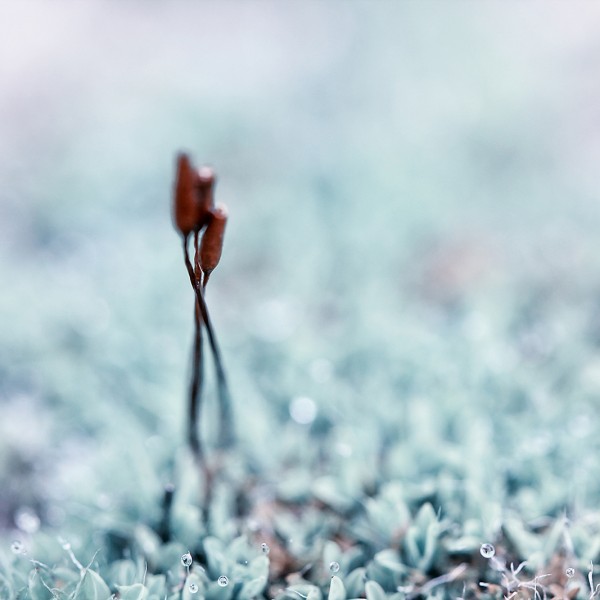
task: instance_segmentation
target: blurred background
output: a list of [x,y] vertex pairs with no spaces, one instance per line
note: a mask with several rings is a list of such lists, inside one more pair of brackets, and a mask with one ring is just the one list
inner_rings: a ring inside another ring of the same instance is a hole
[[[169,456],[181,445],[192,335],[193,299],[170,214],[175,153],[183,149],[218,172],[217,199],[229,205],[230,217],[222,263],[212,276],[207,297],[230,377],[238,431],[266,480],[292,496],[322,474],[316,495],[328,495],[329,475],[344,473],[338,492],[353,498],[367,481],[395,477],[422,490],[464,488],[459,503],[451,492],[438,503],[454,519],[482,518],[492,530],[508,507],[531,519],[565,510],[583,511],[600,499],[600,465],[596,462],[600,382],[600,6],[590,2],[126,2],[27,2],[0,4],[0,528],[23,535],[121,507],[131,516],[147,514],[168,477]],[[214,396],[209,381],[204,435],[211,441]]]

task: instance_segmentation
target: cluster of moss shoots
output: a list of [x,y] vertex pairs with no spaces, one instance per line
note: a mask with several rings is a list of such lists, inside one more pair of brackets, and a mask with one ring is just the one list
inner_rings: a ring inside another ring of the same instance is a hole
[[[208,461],[207,445],[200,434],[206,339],[215,369],[218,401],[217,456],[230,449],[235,439],[231,399],[219,347],[206,304],[205,293],[211,274],[220,262],[228,213],[225,205],[214,203],[215,173],[210,167],[194,168],[187,154],[182,153],[177,156],[173,203],[173,222],[181,236],[185,265],[194,297],[194,326],[193,357],[188,399],[186,441],[203,480],[202,517],[207,524],[213,484],[219,461]],[[519,574],[525,570],[526,562],[508,568],[505,559],[497,556],[495,547],[488,542],[480,546],[480,555],[489,562],[490,570],[496,574],[496,583],[469,581],[469,563],[463,562],[445,573],[429,579],[425,576],[431,567],[413,567],[412,584],[398,587],[392,598],[402,600],[435,595],[438,589],[447,584],[463,584],[463,591],[458,600],[482,597],[502,597],[506,600],[522,598],[543,600],[547,597],[575,600],[582,588],[573,581],[578,572],[570,565],[565,569],[566,556],[556,555],[551,564],[552,572],[536,576],[532,579],[520,579]],[[260,548],[264,554],[270,554],[270,573],[280,584],[298,582],[302,585],[313,570],[313,564],[302,565],[285,549],[285,541],[270,535],[270,546],[263,541]],[[168,484],[163,501],[163,515],[158,532],[164,543],[170,539],[170,515],[175,488]],[[345,600],[346,592],[341,580],[336,574],[340,571],[340,563],[331,561],[328,570],[331,577],[329,600]],[[364,594],[368,600],[384,600],[387,592],[363,569]],[[293,587],[271,587],[271,594],[288,591],[287,597],[295,594],[302,598],[322,598],[321,594],[313,590],[307,597]],[[594,568],[591,562],[588,577],[590,600],[600,597],[600,585],[593,581]],[[189,551],[181,556],[181,562],[189,578],[193,557]],[[432,529],[427,526],[423,535],[424,553],[428,552],[426,546],[437,542],[431,534]],[[337,538],[341,548],[349,549],[353,542],[341,532]],[[74,557],[69,545],[63,545],[82,574],[87,571]],[[186,587],[192,595],[199,592],[199,585],[193,579]],[[16,554],[24,554],[22,542],[14,541],[12,551]],[[224,588],[229,582],[227,575],[219,575],[217,585]],[[348,583],[361,570],[356,568],[347,577]],[[73,596],[77,597],[84,580],[83,575]],[[267,577],[257,588],[257,594],[261,594]],[[45,588],[54,595],[54,591],[41,579]],[[397,563],[392,561],[390,569],[397,569]],[[182,582],[179,588],[180,598],[184,589]],[[102,590],[107,587],[101,580]],[[379,557],[387,556],[384,550]],[[34,562],[37,569],[41,563]]]

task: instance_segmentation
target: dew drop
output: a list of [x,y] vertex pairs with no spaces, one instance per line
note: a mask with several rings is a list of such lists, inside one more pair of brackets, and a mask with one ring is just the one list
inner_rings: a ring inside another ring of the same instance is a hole
[[68,541],[61,537],[57,537],[58,541],[63,549],[68,551],[71,547],[71,545]]
[[229,581],[227,577],[228,576],[223,575],[219,577],[217,582],[219,586],[224,587],[228,585]]
[[293,420],[297,423],[303,425],[310,425],[315,419],[317,415],[317,405],[311,398],[304,396],[299,396],[294,398],[293,398],[289,405],[289,412]]
[[37,532],[40,527],[40,519],[36,513],[29,507],[22,507],[15,513],[15,524],[23,532],[31,534]]
[[340,566],[338,562],[333,561],[333,562],[330,563],[329,568],[330,572],[332,573],[336,573],[340,570]]
[[481,545],[480,550],[481,555],[485,558],[492,558],[495,554],[495,549],[493,545],[489,543],[485,543]]
[[565,573],[568,578],[573,578],[575,574],[575,569],[570,567],[566,569]]
[[188,552],[181,556],[181,562],[183,566],[187,567],[191,566],[191,565],[193,561],[191,554]]
[[253,518],[249,518],[246,522],[246,525],[251,532],[255,532],[259,530],[260,529],[260,525],[259,521]]
[[23,554],[24,552],[24,547],[23,543],[17,540],[14,540],[11,545],[11,549],[14,554]]
[[198,592],[199,588],[197,584],[195,583],[190,583],[189,586],[189,591],[191,594],[195,594]]
[[261,549],[264,554],[267,555],[268,555],[270,551],[270,547],[265,543],[262,543],[261,545]]

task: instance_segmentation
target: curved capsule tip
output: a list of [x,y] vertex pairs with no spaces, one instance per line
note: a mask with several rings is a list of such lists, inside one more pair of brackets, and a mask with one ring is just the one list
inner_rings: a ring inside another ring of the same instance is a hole
[[228,219],[228,210],[226,205],[219,203],[211,212],[211,218],[203,235],[200,247],[200,267],[207,277],[216,267],[220,260],[222,252],[225,227]]

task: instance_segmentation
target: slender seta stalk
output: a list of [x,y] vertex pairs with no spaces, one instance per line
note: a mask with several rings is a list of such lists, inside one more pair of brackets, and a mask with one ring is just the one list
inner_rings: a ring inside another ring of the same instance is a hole
[[[194,456],[199,463],[203,463],[203,453],[200,441],[199,425],[204,371],[202,344],[201,314],[197,299],[194,299],[194,337],[193,350],[192,373],[189,391],[188,416],[188,426],[187,437],[190,448]],[[184,236],[183,244],[184,258],[187,267],[189,261],[188,254],[188,241],[186,236]],[[192,268],[191,274],[195,280],[196,276]]]
[[[196,295],[196,306],[199,310],[202,323],[206,328],[210,348],[213,356],[217,380],[219,404],[219,433],[217,443],[219,448],[224,449],[229,448],[235,441],[231,403],[231,398],[219,346],[204,298],[204,288],[201,278],[197,277],[187,252],[186,246],[184,254],[191,285]],[[190,399],[190,417],[194,414],[197,418],[197,413],[192,413],[192,393]],[[192,384],[191,391],[195,388]]]
[[[195,295],[193,360],[189,394],[187,428],[187,441],[193,454],[205,473],[208,482],[208,471],[202,447],[200,432],[200,420],[204,374],[202,326],[206,328],[209,345],[214,361],[216,376],[219,407],[217,448],[224,450],[230,447],[235,441],[231,398],[219,347],[204,297],[204,292],[210,275],[220,260],[228,209],[224,205],[214,206],[213,194],[215,178],[214,171],[206,166],[194,171],[187,155],[181,153],[177,159],[177,172],[174,198],[173,215],[175,225],[182,235],[185,266]],[[190,258],[188,246],[193,233],[194,263]]]

